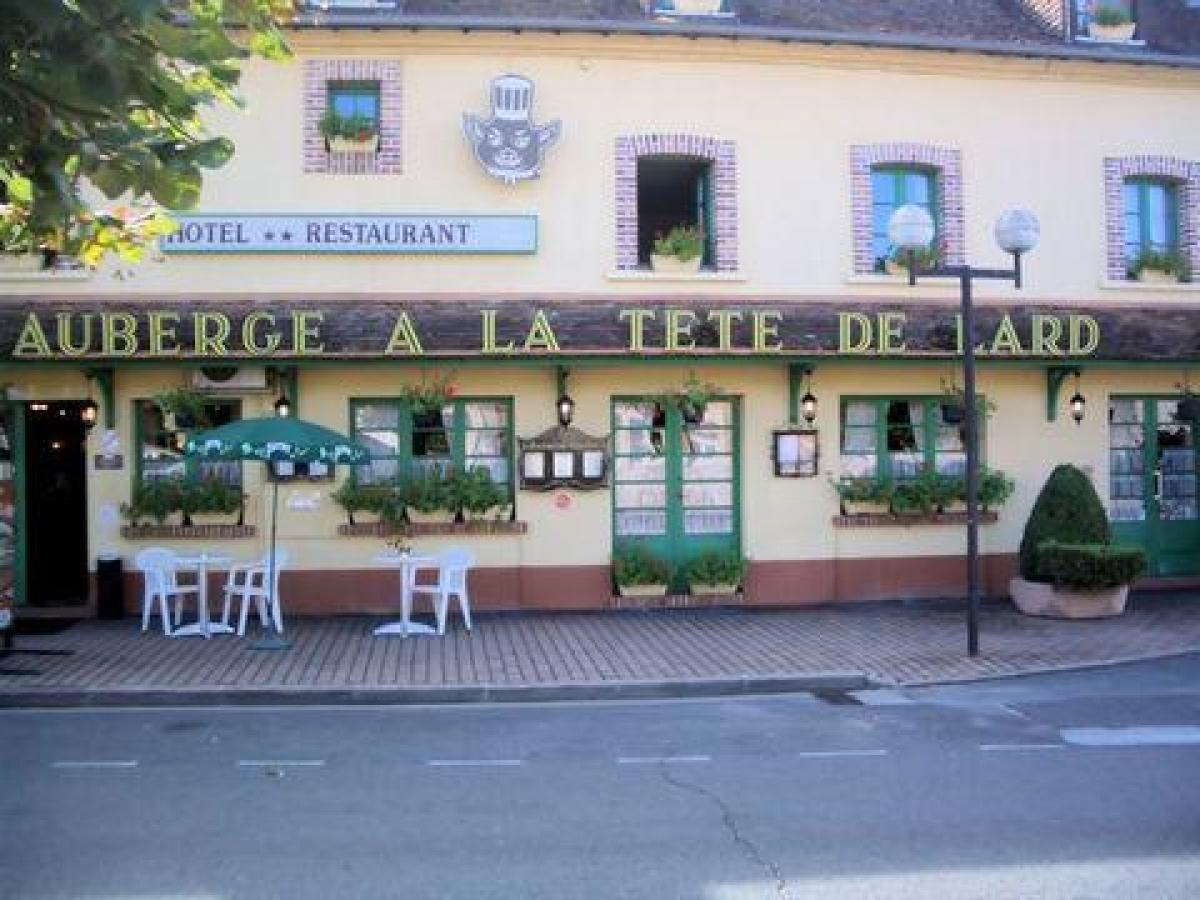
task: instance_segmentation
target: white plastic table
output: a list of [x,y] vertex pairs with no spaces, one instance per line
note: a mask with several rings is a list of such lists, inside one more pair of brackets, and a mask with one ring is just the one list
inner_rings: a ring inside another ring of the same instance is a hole
[[191,636],[202,636],[207,639],[213,634],[232,633],[234,629],[230,626],[220,622],[212,622],[209,615],[207,581],[209,565],[227,566],[233,562],[232,557],[205,552],[197,554],[176,556],[177,564],[181,568],[196,572],[198,579],[198,616],[196,622],[176,627],[173,632],[172,637]]
[[419,569],[436,569],[440,563],[436,557],[396,553],[384,553],[376,556],[374,561],[398,568],[400,576],[402,620],[380,625],[374,629],[373,634],[379,636],[398,634],[402,636],[436,634],[438,629],[421,623],[411,623],[411,612],[412,602],[411,585]]

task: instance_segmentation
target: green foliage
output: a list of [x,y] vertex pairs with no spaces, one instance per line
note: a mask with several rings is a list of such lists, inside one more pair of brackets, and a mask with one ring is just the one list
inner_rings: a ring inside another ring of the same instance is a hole
[[983,468],[980,473],[978,500],[983,509],[990,509],[1003,505],[1012,495],[1015,489],[1015,481],[1000,470]]
[[337,137],[352,140],[365,140],[378,134],[379,126],[376,120],[367,116],[340,116],[332,109],[328,109],[319,122],[318,127],[322,135],[328,139]]
[[413,413],[420,415],[426,415],[440,411],[455,396],[454,373],[450,372],[427,378],[423,373],[421,381],[417,384],[405,385],[402,389],[402,394],[410,406]]
[[365,512],[379,515],[382,520],[392,522],[399,520],[402,508],[402,504],[397,486],[391,483],[373,484],[362,484],[351,476],[331,495],[331,499],[345,510],[350,524],[354,524],[354,512]]
[[[199,198],[204,170],[221,167],[233,155],[233,142],[207,132],[201,116],[214,104],[236,104],[241,62],[254,55],[281,60],[288,52],[278,23],[292,13],[292,0],[180,0],[171,3],[148,0],[9,0],[3,4],[0,50],[5,65],[0,81],[0,179],[8,200],[27,221],[37,246],[74,255],[93,265],[111,252],[126,260],[138,260],[156,236],[172,227],[154,207],[191,209]],[[93,187],[109,200],[127,196],[139,211],[106,210],[94,203]]]
[[456,512],[459,507],[455,489],[450,478],[435,467],[402,483],[400,495],[404,505],[423,513],[428,513],[442,510]]
[[170,514],[181,509],[181,500],[180,481],[176,479],[159,479],[135,484],[132,492],[131,503],[121,505],[121,513],[135,525],[140,525],[146,519],[152,519],[157,525],[162,525]]
[[688,422],[695,422],[702,419],[708,403],[723,394],[723,389],[715,383],[701,380],[694,371],[690,371],[687,377],[678,389],[668,388],[660,392],[655,399],[662,406],[676,406]]
[[1020,546],[1020,569],[1022,579],[1039,582],[1054,582],[1054,573],[1041,568],[1036,549],[1047,540],[1067,544],[1111,544],[1111,533],[1106,513],[1093,485],[1086,475],[1073,465],[1061,464],[1054,469],[1036,500],[1025,528]]
[[1148,247],[1143,249],[1127,268],[1130,277],[1139,278],[1144,270],[1148,269],[1161,271],[1173,276],[1179,280],[1186,282],[1191,280],[1191,270],[1187,259],[1179,250],[1156,250]]
[[1116,4],[1101,4],[1096,7],[1093,13],[1093,21],[1103,27],[1117,27],[1129,23],[1132,19],[1130,13],[1124,6]]
[[193,514],[233,514],[241,511],[243,496],[240,488],[226,483],[216,478],[180,478],[176,477],[142,482],[134,486],[131,502],[121,506],[121,513],[136,525],[149,518],[161,526],[173,512],[183,512],[183,524],[188,525]]
[[892,498],[892,486],[874,478],[852,478],[844,477],[832,483],[843,504],[848,503],[890,505]]
[[508,502],[508,495],[504,488],[493,480],[490,470],[485,466],[476,466],[466,473],[454,473],[449,481],[454,507],[478,515],[486,513],[490,510],[503,506]]
[[1047,540],[1038,545],[1035,556],[1037,568],[1057,587],[1079,590],[1101,590],[1129,583],[1145,571],[1147,563],[1146,553],[1140,548],[1115,546],[1106,544],[1070,544]]
[[665,584],[669,579],[669,569],[665,561],[658,558],[642,546],[632,545],[618,549],[613,555],[613,571],[617,584],[623,586],[635,586],[657,584]]
[[177,428],[193,427],[203,429],[211,427],[211,421],[208,415],[208,398],[201,393],[185,388],[178,388],[156,393],[151,400],[165,416],[169,414],[175,417]]
[[692,226],[678,225],[671,228],[665,236],[656,237],[653,243],[653,253],[662,256],[673,257],[682,262],[687,262],[703,255],[704,249],[704,239],[703,232]]
[[42,246],[28,221],[28,209],[12,204],[0,205],[0,251],[7,253],[29,253],[41,250]]
[[706,585],[727,584],[736,585],[741,583],[745,569],[745,561],[739,552],[728,552],[708,551],[697,556],[687,565],[686,572],[689,583]]
[[907,271],[910,263],[915,263],[918,272],[926,271],[937,268],[943,264],[945,256],[940,238],[935,238],[929,245],[910,251],[900,248],[893,248],[889,257],[890,261],[895,265]]

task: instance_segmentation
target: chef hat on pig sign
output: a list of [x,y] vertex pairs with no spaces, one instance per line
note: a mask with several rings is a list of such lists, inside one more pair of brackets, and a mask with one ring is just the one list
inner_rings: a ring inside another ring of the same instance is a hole
[[534,86],[532,81],[524,77],[510,74],[494,78],[491,84],[491,92],[494,118],[512,120],[529,120],[532,107]]

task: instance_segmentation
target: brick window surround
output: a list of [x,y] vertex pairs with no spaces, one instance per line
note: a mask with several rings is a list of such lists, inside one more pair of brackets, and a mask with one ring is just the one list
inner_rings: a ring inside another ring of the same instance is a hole
[[[399,174],[402,170],[401,147],[402,104],[400,62],[393,60],[363,59],[305,60],[303,67],[303,172],[309,173],[354,174]],[[327,151],[325,141],[319,129],[319,123],[326,110],[328,91],[327,84],[332,81],[377,81],[380,87],[380,138],[377,153],[335,153]]]
[[713,166],[714,209],[713,262],[717,272],[736,272],[738,268],[738,228],[736,154],[734,141],[679,134],[645,134],[619,137],[616,142],[616,264],[618,270],[634,270],[638,268],[638,212],[637,165],[640,158],[659,155],[684,156],[708,160]]
[[947,265],[963,265],[965,253],[961,151],[914,143],[889,143],[873,145],[855,145],[850,148],[854,274],[870,274],[874,272],[874,258],[872,246],[872,196],[871,179],[872,169],[879,166],[914,165],[933,169],[936,173],[937,198]]
[[1200,272],[1200,163],[1171,157],[1143,155],[1139,156],[1104,158],[1106,238],[1106,274],[1109,281],[1127,280],[1127,262],[1125,258],[1124,209],[1124,182],[1131,178],[1152,178],[1174,183],[1178,192],[1178,207],[1179,249],[1188,262],[1192,272]]

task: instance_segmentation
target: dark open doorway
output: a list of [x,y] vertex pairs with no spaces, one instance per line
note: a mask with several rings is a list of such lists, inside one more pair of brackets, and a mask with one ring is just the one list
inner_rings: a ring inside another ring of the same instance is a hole
[[87,605],[88,597],[85,431],[81,416],[82,402],[29,403],[24,458],[26,462],[27,604],[37,608]]

